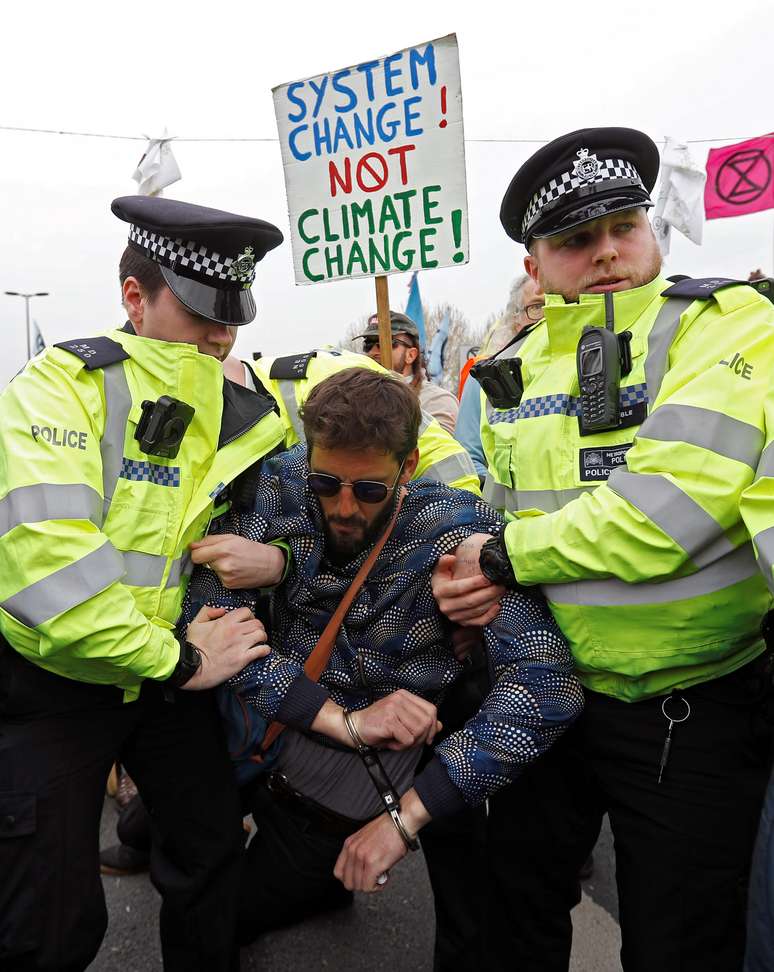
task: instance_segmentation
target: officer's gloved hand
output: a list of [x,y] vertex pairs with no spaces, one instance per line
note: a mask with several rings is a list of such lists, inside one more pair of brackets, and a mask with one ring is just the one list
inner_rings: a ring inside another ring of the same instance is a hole
[[271,651],[264,626],[248,608],[241,608],[228,612],[223,608],[213,608],[204,606],[188,626],[186,639],[197,648],[201,656],[202,664],[194,676],[181,687],[186,690],[198,690],[211,688],[222,683],[252,662],[265,656]]

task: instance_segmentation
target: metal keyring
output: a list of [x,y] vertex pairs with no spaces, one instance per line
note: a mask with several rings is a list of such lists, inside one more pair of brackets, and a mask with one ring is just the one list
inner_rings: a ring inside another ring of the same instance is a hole
[[[678,724],[689,719],[691,712],[689,701],[682,696],[677,696],[677,697],[670,695],[663,700],[661,706],[662,713],[668,721],[674,724]],[[676,718],[669,716],[666,710],[666,705],[671,701],[681,701],[686,706],[687,710],[686,714],[680,718]]]

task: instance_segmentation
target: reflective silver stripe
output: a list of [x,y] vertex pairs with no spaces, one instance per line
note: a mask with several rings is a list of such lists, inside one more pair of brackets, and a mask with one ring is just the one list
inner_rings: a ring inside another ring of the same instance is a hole
[[680,323],[681,314],[693,303],[693,298],[667,298],[657,315],[648,337],[648,352],[644,368],[649,402],[652,409],[660,389],[667,366],[669,350]]
[[421,411],[421,419],[418,431],[418,437],[425,433],[430,426],[435,420],[433,416],[423,410]]
[[550,514],[560,509],[584,493],[593,491],[598,484],[561,490],[517,490],[498,483],[488,474],[483,490],[483,499],[497,509],[513,511],[529,509],[537,509]]
[[106,518],[119,479],[124,451],[125,434],[132,402],[123,363],[118,362],[103,368],[104,389],[106,410],[104,431],[100,444],[103,474],[103,511]]
[[88,520],[101,527],[102,519],[102,501],[97,491],[85,484],[53,484],[43,483],[19,487],[10,491],[0,502],[0,535],[4,535],[22,523],[30,523],[51,520]]
[[756,478],[767,477],[774,477],[774,441],[764,449],[759,462],[756,474]]
[[463,477],[472,476],[478,478],[468,453],[463,451],[446,457],[432,464],[422,472],[422,477],[443,483],[449,484]]
[[181,557],[172,562],[169,576],[166,583],[165,587],[170,588],[179,586],[183,577],[190,577],[193,570],[193,562],[189,551]]
[[762,531],[753,537],[753,541],[758,553],[758,565],[770,590],[774,593],[774,578],[772,575],[772,567],[774,564],[774,526]]
[[163,575],[167,562],[167,557],[163,555],[156,555],[135,551],[125,551],[123,555],[125,570],[123,581],[126,585],[144,587],[160,587]]
[[[515,509],[510,498],[514,491],[497,482],[490,473],[487,474],[482,492],[483,499],[497,510]],[[512,500],[515,502],[515,495]]]
[[513,509],[520,510],[536,508],[548,513],[557,511],[584,493],[593,491],[598,484],[585,487],[578,487],[561,490],[520,490],[516,492],[517,505]]
[[300,420],[295,390],[296,382],[292,380],[278,380],[278,387],[288,415],[288,418],[301,444],[306,442],[302,421]]
[[95,551],[28,586],[9,598],[1,605],[6,612],[28,627],[35,627],[64,612],[73,608],[87,600],[122,578],[124,571],[124,561],[122,556],[108,541]]
[[613,471],[608,481],[609,488],[633,505],[683,548],[697,566],[701,567],[714,562],[734,549],[720,525],[698,504],[677,486],[663,476],[654,474],[635,474],[619,468]]
[[554,585],[543,585],[542,590],[549,600],[558,604],[572,604],[598,607],[670,603],[711,594],[746,580],[755,575],[758,569],[750,543],[746,543],[741,547],[692,575],[660,583],[648,582],[636,584],[629,584],[618,579],[593,580]]
[[665,404],[654,411],[646,420],[637,432],[637,436],[662,441],[679,441],[700,447],[745,464],[755,470],[764,440],[763,432],[754,426],[716,411],[695,406],[670,404]]

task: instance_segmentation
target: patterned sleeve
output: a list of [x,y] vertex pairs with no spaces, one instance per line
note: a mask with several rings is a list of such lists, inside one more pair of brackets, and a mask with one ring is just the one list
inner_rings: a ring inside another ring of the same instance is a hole
[[570,650],[545,601],[538,593],[519,588],[506,594],[498,617],[484,629],[484,638],[494,677],[492,688],[474,717],[436,747],[435,757],[415,780],[416,789],[431,816],[436,817],[461,809],[465,805],[476,805],[518,776],[524,767],[546,751],[579,715],[583,706],[582,689],[575,675]]

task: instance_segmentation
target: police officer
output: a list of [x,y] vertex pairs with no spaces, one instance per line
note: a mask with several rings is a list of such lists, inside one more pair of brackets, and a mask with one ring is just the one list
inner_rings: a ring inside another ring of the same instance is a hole
[[504,197],[500,217],[509,237],[528,246],[525,269],[546,291],[545,324],[526,337],[509,392],[491,370],[482,432],[493,489],[514,517],[499,539],[473,538],[462,552],[472,576],[454,580],[447,562],[437,572],[435,591],[444,612],[459,622],[492,615],[499,585],[541,585],[572,648],[586,695],[586,712],[551,754],[491,802],[487,914],[490,921],[487,967],[550,972],[568,967],[572,929],[568,910],[579,900],[578,869],[596,840],[604,812],[608,812],[614,836],[625,970],[738,970],[744,943],[744,893],[751,849],[767,773],[767,748],[760,732],[767,663],[759,625],[771,602],[739,510],[740,497],[755,475],[764,442],[765,399],[774,365],[774,316],[771,305],[748,286],[724,278],[667,282],[646,213],[660,158],[648,136],[630,129],[604,128],[570,132],[542,148],[518,170]]
[[233,908],[242,838],[240,805],[209,689],[266,652],[264,627],[246,609],[232,614],[203,610],[185,633],[174,630],[191,567],[188,546],[203,536],[216,506],[226,508],[233,482],[282,441],[283,429],[272,399],[225,382],[220,362],[233,342],[233,328],[252,321],[256,309],[250,290],[257,262],[283,239],[278,229],[267,222],[165,199],[128,197],[113,201],[113,213],[130,224],[129,245],[121,260],[120,277],[128,323],[107,335],[63,342],[34,359],[0,396],[0,911],[0,967],[6,969],[85,969],[97,953],[107,922],[98,864],[99,824],[105,780],[117,755],[138,785],[156,826],[151,876],[162,895],[161,936],[166,969],[228,969],[233,958]]

